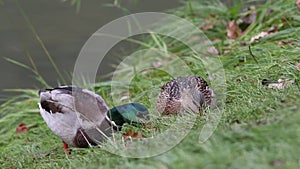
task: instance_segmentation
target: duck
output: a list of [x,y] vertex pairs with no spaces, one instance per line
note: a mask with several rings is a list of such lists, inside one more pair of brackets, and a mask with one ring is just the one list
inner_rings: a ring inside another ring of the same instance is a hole
[[114,107],[109,109],[103,98],[99,95],[89,90],[80,88],[75,86],[60,86],[53,88],[39,90],[39,104],[40,114],[52,132],[62,140],[66,153],[69,154],[69,145],[74,147],[83,148],[91,147],[96,145],[100,145],[106,141],[109,141],[111,136],[116,132],[120,131],[121,128],[124,123],[137,124],[143,124],[149,117],[149,113],[146,107],[138,103],[130,103]]
[[185,77],[178,77],[166,83],[161,87],[161,91],[158,95],[156,105],[156,110],[160,113],[164,115],[177,114],[185,110],[195,113],[199,113],[202,114],[203,108],[208,107],[215,107],[215,103],[216,99],[214,92],[209,86],[205,80],[199,76],[193,75],[189,75]]

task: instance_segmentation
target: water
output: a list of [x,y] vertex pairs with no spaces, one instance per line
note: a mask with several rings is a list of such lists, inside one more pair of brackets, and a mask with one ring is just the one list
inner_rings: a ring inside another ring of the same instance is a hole
[[[29,71],[6,61],[4,57],[12,58],[27,65],[31,65],[26,55],[31,55],[40,73],[51,86],[56,86],[59,82],[58,77],[37,40],[35,36],[30,29],[28,24],[25,20],[21,11],[25,11],[24,12],[36,30],[58,67],[65,77],[71,74],[76,59],[81,48],[89,37],[102,26],[111,21],[125,15],[125,12],[116,8],[106,7],[102,4],[113,3],[113,0],[96,0],[82,1],[80,12],[76,13],[75,7],[70,6],[69,2],[65,2],[49,0],[42,1],[38,0],[18,1],[4,0],[4,5],[0,5],[0,65],[1,69],[0,74],[1,81],[0,86],[0,97],[12,95],[11,93],[3,92],[3,89],[16,88],[41,88],[42,86],[35,79],[33,74]],[[180,0],[153,0],[149,1],[143,0],[122,0],[122,6],[128,9],[131,13],[152,11],[151,12],[166,10],[180,6]],[[104,74],[112,70],[110,64],[119,53],[112,51],[110,58],[101,65],[101,73]]]

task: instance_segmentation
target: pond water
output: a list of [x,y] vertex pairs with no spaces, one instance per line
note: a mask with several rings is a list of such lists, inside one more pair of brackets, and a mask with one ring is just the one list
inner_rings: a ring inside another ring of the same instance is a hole
[[[106,4],[113,3],[113,0],[96,0],[82,1],[80,10],[77,14],[75,6],[70,6],[69,0],[67,2],[48,0],[34,0],[20,1],[2,0],[3,4],[0,7],[0,65],[1,69],[0,74],[1,81],[0,86],[0,97],[8,96],[12,93],[3,92],[3,89],[16,88],[39,88],[42,86],[35,79],[33,74],[29,71],[14,64],[8,62],[4,59],[5,57],[13,59],[25,64],[30,65],[27,55],[31,56],[36,64],[37,68],[44,79],[52,86],[57,86],[59,79],[41,46],[32,32],[29,25],[23,17],[26,16],[39,35],[58,67],[65,77],[71,74],[75,62],[80,50],[88,38],[103,25],[127,14],[119,8],[103,6]],[[152,11],[150,12],[163,11],[180,6],[180,0],[122,0],[122,6],[128,9],[131,13]],[[101,73],[104,74],[112,70],[109,62],[115,59],[112,57],[117,57],[117,53],[112,51],[111,58],[101,65]]]

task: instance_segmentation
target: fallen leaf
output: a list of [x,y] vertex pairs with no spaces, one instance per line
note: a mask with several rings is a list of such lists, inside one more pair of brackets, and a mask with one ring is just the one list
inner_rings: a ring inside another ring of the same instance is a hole
[[273,33],[277,32],[277,27],[275,26],[271,26],[273,27],[269,28],[268,33]]
[[267,36],[276,32],[277,32],[277,28],[274,26],[273,26],[266,32],[262,32],[255,36],[250,39],[250,43],[254,43],[253,42]]
[[138,138],[140,135],[141,138],[145,138],[145,135],[143,133],[139,134],[138,132],[133,132],[132,130],[128,130],[130,131],[127,131],[127,133],[123,134],[123,137],[126,138]]
[[169,62],[165,60],[166,61],[160,61],[152,63],[152,65],[154,68],[158,68],[163,66],[167,64]]
[[202,23],[203,21],[204,24],[199,28],[204,31],[214,28],[213,27],[215,26],[212,24],[215,24],[208,19],[203,19]]
[[27,127],[25,123],[23,123],[19,124],[16,128],[16,133],[19,134],[23,133],[28,132],[29,129]]
[[52,152],[48,152],[50,153],[43,153],[35,154],[35,158],[39,158],[48,156],[52,154],[56,154]]
[[[247,13],[248,13],[248,14],[241,18],[244,24],[245,23],[252,24],[254,21],[255,23],[255,21],[257,17],[257,12],[255,12],[256,8],[255,6],[249,6],[251,7],[247,8],[242,12]],[[249,13],[250,12],[252,13]]]
[[300,59],[296,65],[296,69],[299,70],[300,70]]
[[246,46],[248,46],[248,43],[246,42],[241,42],[240,45],[241,47]]
[[129,99],[129,96],[122,96],[120,99],[120,101],[124,101]]
[[291,103],[291,101],[289,100],[280,100],[281,103]]
[[250,7],[243,9],[241,14],[242,16],[237,22],[239,26],[242,30],[243,31],[247,29],[249,25],[253,24],[252,23],[256,21],[257,16],[256,7],[254,6],[250,6]]
[[276,88],[279,89],[283,89],[289,87],[292,83],[293,85],[294,81],[289,79],[279,79],[277,83],[270,83],[268,84],[268,88],[272,89]]
[[282,62],[286,62],[288,60],[286,58],[285,58],[278,59]]
[[28,138],[26,138],[26,142],[33,142],[35,140]]
[[283,40],[279,42],[279,45],[289,45],[293,44],[293,42],[284,40]]
[[250,43],[255,42],[253,41],[258,40],[270,34],[267,32],[262,32],[260,33],[259,34],[255,36],[250,39]]
[[297,8],[300,9],[300,0],[297,0],[296,3]]
[[281,22],[284,23],[295,20],[293,17],[283,17],[285,18],[281,18]]
[[271,161],[271,163],[272,166],[278,166],[276,167],[284,165],[284,162],[281,160],[275,160]]
[[266,16],[270,16],[272,12],[273,13],[274,12],[273,9],[268,9],[266,13]]
[[219,51],[217,50],[218,49],[213,46],[211,46],[207,48],[207,52],[210,54],[214,55],[218,55],[219,53]]
[[226,31],[227,33],[227,38],[232,39],[236,39],[240,36],[242,32],[240,28],[238,26],[235,20],[230,21],[227,25]]
[[268,86],[268,88],[273,89],[273,88],[282,89],[284,88],[283,83],[270,83]]
[[211,24],[205,24],[199,28],[204,31],[214,28],[212,27],[215,27]]
[[189,41],[189,43],[192,42],[196,41],[201,40],[201,37],[197,35],[193,36],[189,39],[188,43]]

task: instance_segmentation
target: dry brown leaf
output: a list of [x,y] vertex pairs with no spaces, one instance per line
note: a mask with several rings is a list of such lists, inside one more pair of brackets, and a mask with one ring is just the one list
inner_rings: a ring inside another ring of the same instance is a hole
[[296,69],[299,70],[300,70],[300,59],[296,65]]
[[273,13],[274,12],[273,9],[268,9],[266,13],[266,16],[270,16],[272,12]]
[[211,24],[205,24],[199,28],[204,31],[214,28],[212,27],[215,27]]
[[296,3],[297,8],[300,9],[300,0],[297,0]]
[[289,79],[280,79],[279,78],[278,83],[272,83],[268,84],[268,88],[272,89],[276,88],[279,89],[283,89],[289,87],[292,83],[293,85],[294,81]]
[[235,20],[230,21],[227,25],[226,31],[227,33],[227,38],[231,39],[235,39],[239,37],[240,36],[242,32],[240,28],[238,26]]
[[129,96],[122,96],[120,99],[120,101],[124,101],[129,99]]
[[169,62],[165,60],[163,61],[159,61],[152,63],[152,65],[154,68],[158,68],[163,66],[167,64]]
[[188,42],[192,42],[200,40],[202,38],[200,36],[196,35],[197,36],[192,36],[189,40]]
[[35,158],[38,158],[50,156],[52,154],[56,154],[54,152],[50,152],[48,153],[43,153],[35,154]]
[[203,19],[202,23],[203,21],[204,24],[199,28],[204,31],[214,28],[212,27],[214,27],[213,23],[214,25],[214,22],[209,20],[210,19]]
[[250,25],[254,22],[256,21],[257,16],[256,7],[254,6],[250,6],[250,7],[243,9],[241,14],[242,16],[243,17],[239,18],[237,22],[239,26],[243,31],[247,29],[249,25]]
[[269,163],[273,166],[274,166],[278,167],[284,165],[284,162],[280,160],[274,160]]
[[282,41],[281,42],[280,40],[279,45],[290,45],[294,43],[290,41],[286,41],[284,40]]
[[273,26],[266,32],[262,32],[255,36],[250,39],[250,43],[252,43],[256,40],[258,40],[269,35],[274,33],[277,32],[277,28]]
[[207,50],[208,54],[217,55],[219,54],[219,51],[217,50],[218,49],[213,46],[210,47],[208,47]]
[[250,39],[250,43],[252,43],[256,40],[258,40],[270,34],[267,32],[262,32],[260,33],[259,34],[255,36]]
[[276,33],[278,31],[276,26],[271,26],[273,27],[269,28],[268,33]]
[[142,133],[137,132],[133,132],[133,131],[129,129],[126,133],[123,134],[123,137],[126,138],[139,138],[137,137],[145,138],[145,135]]
[[23,123],[19,124],[16,128],[16,133],[19,134],[23,133],[28,132],[29,129],[28,128],[25,123]]

